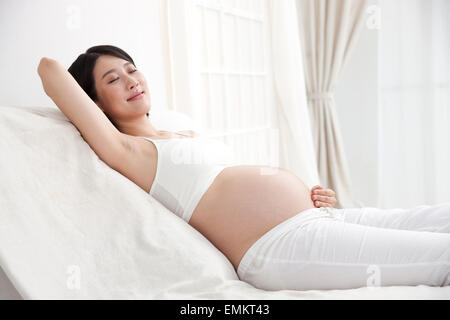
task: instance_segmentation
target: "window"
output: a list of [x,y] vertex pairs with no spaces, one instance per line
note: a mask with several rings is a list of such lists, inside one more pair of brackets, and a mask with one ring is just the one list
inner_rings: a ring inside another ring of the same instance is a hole
[[[175,5],[172,10],[184,10],[184,26],[173,19],[182,17],[182,13],[172,13],[172,34],[177,33],[178,45],[185,40],[189,58],[182,58],[180,53],[174,52],[174,69],[177,63],[180,71],[180,59],[185,59],[185,72],[182,78],[189,77],[191,106],[189,110],[183,110],[200,122],[204,129],[233,148],[237,160],[243,164],[277,165],[274,156],[278,157],[278,132],[276,128],[273,78],[271,71],[270,44],[270,29],[268,15],[268,0],[186,0],[183,8]],[[177,108],[181,105],[178,97]],[[183,84],[178,83],[178,89]],[[172,52],[176,48],[172,45]]]

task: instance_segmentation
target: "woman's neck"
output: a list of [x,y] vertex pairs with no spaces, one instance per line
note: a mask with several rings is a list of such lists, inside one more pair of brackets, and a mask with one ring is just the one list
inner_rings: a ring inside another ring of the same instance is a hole
[[121,132],[125,134],[135,136],[156,137],[160,136],[161,132],[154,127],[146,116],[144,117],[129,121],[125,123],[120,124],[120,123],[116,125]]

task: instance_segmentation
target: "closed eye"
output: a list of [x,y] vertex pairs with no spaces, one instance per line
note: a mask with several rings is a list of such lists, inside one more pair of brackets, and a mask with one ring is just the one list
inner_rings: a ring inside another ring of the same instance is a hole
[[[119,77],[118,77],[114,79],[107,83],[110,84],[119,79]],[[137,71],[137,69],[135,69],[131,71],[128,73],[133,73]]]

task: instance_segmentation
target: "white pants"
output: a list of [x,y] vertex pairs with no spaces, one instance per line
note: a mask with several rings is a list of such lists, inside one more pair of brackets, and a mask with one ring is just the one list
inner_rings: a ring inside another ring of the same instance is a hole
[[314,208],[303,211],[278,225],[265,234],[250,247],[240,262],[237,272],[240,279],[258,288],[265,290],[282,290],[345,289],[369,286],[414,286],[418,285],[439,286],[450,285],[450,202],[437,205],[429,206],[425,205],[411,208],[380,209],[371,207],[346,209],[326,208]]

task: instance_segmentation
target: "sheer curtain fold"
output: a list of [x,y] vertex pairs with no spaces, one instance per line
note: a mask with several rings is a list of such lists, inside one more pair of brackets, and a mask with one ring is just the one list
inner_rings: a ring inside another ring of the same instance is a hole
[[308,96],[308,105],[311,118],[311,123],[320,180],[323,187],[330,188],[336,191],[338,201],[336,208],[352,207],[356,206],[352,198],[350,177],[338,120],[334,98],[334,92],[342,69],[346,62],[363,26],[364,11],[367,5],[367,0],[297,0],[300,36],[302,44]]
[[320,183],[317,169],[306,95],[303,64],[302,60],[298,58],[301,54],[297,17],[295,13],[295,0],[271,0],[270,3],[272,63],[273,67],[274,83],[277,100],[277,104],[280,156],[280,167],[287,169],[302,179],[305,184],[310,188]]

